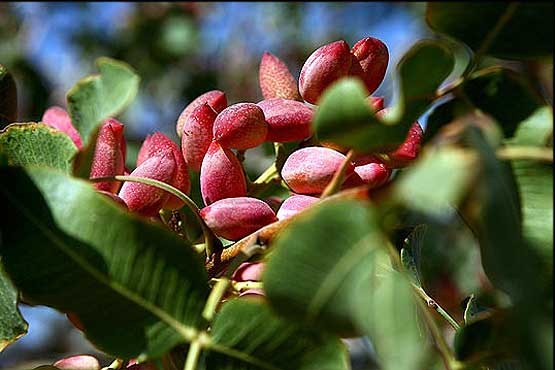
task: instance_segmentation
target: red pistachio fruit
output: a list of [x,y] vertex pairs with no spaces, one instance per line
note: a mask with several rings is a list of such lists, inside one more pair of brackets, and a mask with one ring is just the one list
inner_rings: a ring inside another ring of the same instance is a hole
[[200,187],[203,200],[206,206],[221,199],[246,196],[247,192],[246,180],[242,166],[238,159],[231,150],[223,148],[216,142],[212,142],[206,153],[201,166],[200,177]]
[[218,113],[227,107],[227,99],[225,93],[219,90],[213,90],[205,93],[201,95],[192,101],[188,106],[184,108],[177,121],[176,128],[177,133],[181,138],[183,131],[183,127],[188,117],[195,109],[201,105],[206,103]]
[[100,370],[100,365],[98,361],[95,357],[88,355],[78,355],[69,357],[56,361],[53,366],[61,370]]
[[81,138],[79,133],[73,125],[70,117],[68,113],[62,108],[57,106],[53,106],[45,111],[41,120],[44,123],[61,131],[65,133],[70,137],[77,147],[78,149],[82,149],[82,143]]
[[294,215],[313,204],[319,201],[319,198],[305,195],[299,195],[295,194],[286,199],[282,204],[277,213],[277,219],[282,220],[288,218]]
[[298,101],[279,98],[274,98],[261,101],[257,104],[263,111],[268,127],[268,132],[266,137],[266,141],[275,142],[282,142],[301,141],[311,136],[311,128],[310,126],[313,115],[313,110],[306,105]]
[[274,55],[268,52],[264,52],[261,61],[259,69],[259,83],[264,99],[279,98],[294,100],[300,100],[300,96],[298,92],[297,82],[290,72],[284,62]]
[[[345,160],[345,156],[337,151],[323,147],[306,147],[293,152],[286,160],[282,169],[281,176],[293,192],[300,194],[320,194],[330,182]],[[346,179],[354,172],[354,166],[349,162],[345,174]]]
[[241,150],[255,147],[261,144],[265,141],[268,130],[268,125],[265,119],[262,109],[257,105],[253,103],[238,103],[228,107],[221,112],[216,118],[213,125],[213,138],[224,148]]
[[375,112],[379,111],[383,109],[384,109],[384,99],[383,97],[379,97],[369,96],[367,99],[367,100],[369,104]]
[[273,222],[278,221],[274,212],[265,202],[255,198],[245,197],[239,197],[235,198],[228,198],[219,200],[200,210],[200,214],[208,226],[217,235],[226,239],[235,241],[240,239]]
[[[115,119],[111,118],[104,121],[100,128],[91,167],[90,178],[120,175],[124,174],[125,167],[126,148],[124,134],[124,125]],[[96,182],[92,185],[98,190],[101,190],[113,193],[117,192],[121,184],[119,181]]]
[[389,59],[388,49],[384,43],[378,39],[370,37],[368,37],[358,41],[351,50],[351,52],[359,63],[353,63],[350,74],[358,76],[362,79],[367,89],[369,94],[373,93],[383,81],[386,71]]
[[[137,166],[141,165],[145,160],[154,156],[159,156],[168,152],[172,153],[175,160],[175,166],[176,170],[174,179],[169,184],[189,195],[191,186],[187,165],[183,157],[181,150],[177,144],[160,132],[156,132],[151,135],[147,136],[142,145],[139,151],[137,159]],[[181,208],[184,204],[184,202],[175,196],[170,195],[166,203],[162,207],[172,210]]]
[[341,40],[323,46],[314,51],[308,58],[301,69],[299,80],[299,91],[304,100],[310,103],[315,104],[325,89],[334,82],[340,78],[348,75],[352,64],[352,57],[348,45],[345,41]]
[[232,280],[237,281],[261,281],[262,275],[266,265],[262,262],[245,262],[240,265],[234,272],[232,276]]
[[355,172],[352,176],[347,179],[343,185],[343,188],[347,188],[366,185],[370,188],[376,188],[385,184],[391,175],[391,171],[384,163],[374,156],[369,155],[365,155],[357,158],[353,161],[355,166],[354,170]]
[[[119,197],[123,199],[131,212],[137,213],[146,216],[155,216],[168,200],[170,194],[165,191],[155,187],[135,182],[125,182],[122,187],[119,193]],[[131,173],[131,176],[146,177],[167,183],[171,183],[175,176],[176,168],[174,156],[171,152],[167,152],[160,156],[154,156],[146,160]]]
[[420,151],[423,138],[423,130],[419,123],[415,122],[411,127],[405,140],[398,149],[392,152],[388,153],[388,159],[386,163],[390,168],[400,168],[408,166],[411,162],[415,160]]
[[128,208],[126,204],[118,195],[108,192],[100,190],[98,192],[104,195],[112,200],[126,209],[128,209]]
[[181,138],[181,147],[183,156],[189,168],[195,171],[200,171],[202,161],[212,141],[213,133],[213,124],[218,114],[206,103],[195,108],[185,121]]

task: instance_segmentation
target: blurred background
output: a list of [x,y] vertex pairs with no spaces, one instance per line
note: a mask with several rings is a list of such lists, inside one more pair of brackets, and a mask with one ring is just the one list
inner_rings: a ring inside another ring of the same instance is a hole
[[[391,104],[395,92],[394,67],[400,58],[418,39],[434,37],[424,22],[425,3],[402,2],[332,3],[232,3],[37,3],[0,3],[0,61],[13,73],[18,88],[19,122],[38,121],[47,107],[54,105],[66,106],[65,94],[80,78],[95,72],[94,60],[101,55],[125,61],[137,70],[142,79],[139,94],[131,106],[119,119],[126,125],[125,134],[129,144],[128,162],[134,167],[136,151],[145,136],[155,131],[161,131],[177,142],[175,123],[180,113],[189,102],[202,93],[214,89],[225,91],[230,104],[242,101],[257,102],[263,99],[258,84],[258,67],[263,51],[269,51],[286,62],[296,79],[306,58],[319,46],[340,39],[346,40],[351,46],[362,37],[372,36],[381,39],[389,48],[390,62],[386,78],[374,95],[385,97],[386,106]],[[29,333],[0,354],[0,369],[27,369],[71,354],[96,352],[69,322],[65,316],[45,307],[22,306],[20,311],[29,324]],[[262,170],[269,162],[252,158],[245,163],[253,171]]]

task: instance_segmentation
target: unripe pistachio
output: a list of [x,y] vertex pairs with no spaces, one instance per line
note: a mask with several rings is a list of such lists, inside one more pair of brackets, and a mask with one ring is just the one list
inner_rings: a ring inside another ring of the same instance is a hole
[[95,357],[88,355],[78,355],[69,357],[56,361],[53,366],[61,370],[100,370],[100,365],[98,361]]
[[[110,118],[104,121],[100,128],[97,140],[91,168],[90,177],[93,178],[119,175],[123,175],[125,167],[126,148],[124,134],[124,125],[115,119]],[[98,190],[102,190],[113,193],[117,192],[121,184],[119,181],[94,182],[93,186]]]
[[[125,202],[131,212],[137,213],[146,216],[155,216],[164,205],[168,199],[170,194],[163,190],[152,186],[134,182],[125,182],[120,190],[119,195]],[[175,176],[176,167],[174,158],[172,152],[167,152],[159,156],[154,156],[149,158],[143,162],[131,173],[131,176],[146,177],[170,184]]]
[[[180,190],[186,194],[189,194],[191,186],[187,165],[183,157],[181,150],[177,144],[160,132],[156,132],[153,134],[146,137],[139,151],[137,159],[137,166],[141,165],[146,160],[154,156],[160,156],[168,152],[172,154],[175,161],[175,177],[169,184]],[[172,210],[181,208],[185,203],[174,195],[170,195],[166,203],[162,207]]]
[[334,82],[340,78],[348,75],[351,68],[352,58],[348,45],[345,41],[341,40],[323,46],[314,51],[308,58],[301,69],[299,80],[299,91],[304,100],[312,104],[316,104],[323,91]]
[[[322,147],[306,147],[291,153],[285,162],[281,174],[282,178],[295,193],[308,195],[313,194],[320,194],[331,181],[334,175],[339,169],[346,158],[343,154],[331,149]],[[352,163],[348,163],[345,173],[345,179],[352,174],[354,170]]]
[[247,192],[246,180],[242,166],[238,159],[231,150],[223,148],[216,142],[212,142],[206,153],[201,166],[200,177],[200,187],[203,200],[206,206],[221,199],[246,196]]
[[306,105],[298,101],[290,100],[279,98],[274,98],[261,101],[257,104],[263,111],[268,127],[268,132],[266,137],[266,141],[275,142],[282,142],[301,141],[311,136],[311,128],[310,126],[313,115],[313,110]]
[[262,299],[265,297],[264,290],[259,288],[251,288],[253,289],[248,289],[240,293],[239,296],[241,298],[258,299]]
[[294,100],[301,100],[300,96],[298,92],[297,82],[290,72],[284,62],[274,55],[265,51],[261,59],[259,70],[259,83],[264,99],[279,98]]
[[342,188],[347,188],[365,185],[372,189],[381,186],[386,183],[392,171],[379,159],[371,155],[363,155],[365,156],[360,156],[353,161],[355,166],[354,170],[355,174],[346,180]]
[[213,90],[205,93],[201,95],[192,101],[182,112],[179,117],[177,121],[176,128],[177,133],[181,138],[183,131],[183,127],[189,115],[198,107],[203,104],[207,104],[218,113],[227,107],[227,99],[225,93],[219,90]]
[[296,214],[306,208],[319,201],[319,198],[305,195],[294,194],[285,200],[282,204],[277,213],[277,219],[282,220],[288,218]]
[[263,272],[265,268],[265,264],[262,262],[245,262],[240,265],[234,272],[231,278],[232,280],[241,282],[242,281],[261,281]]
[[367,89],[369,94],[373,93],[383,81],[386,71],[389,59],[388,49],[384,43],[378,39],[370,37],[368,37],[358,41],[351,50],[351,52],[359,63],[353,63],[350,74],[360,77],[364,83]]
[[57,106],[53,106],[46,110],[43,115],[41,121],[46,124],[59,130],[67,134],[71,139],[77,147],[78,149],[82,149],[82,141],[79,133],[73,125],[70,117],[68,113],[62,108]]
[[258,199],[247,197],[238,197],[236,198],[228,198],[219,200],[200,210],[200,214],[208,226],[217,235],[226,239],[235,241],[240,239],[273,222],[277,221],[276,215],[270,207],[264,202]]
[[218,114],[206,103],[197,107],[188,117],[185,121],[181,138],[181,147],[183,156],[189,168],[195,171],[199,171],[204,157],[212,141],[213,133],[213,124]]
[[221,112],[216,118],[213,125],[213,139],[219,143],[222,147],[230,149],[247,149],[255,147],[261,144],[265,141],[268,130],[268,125],[265,119],[262,109],[257,105],[253,103],[238,103],[228,107]]

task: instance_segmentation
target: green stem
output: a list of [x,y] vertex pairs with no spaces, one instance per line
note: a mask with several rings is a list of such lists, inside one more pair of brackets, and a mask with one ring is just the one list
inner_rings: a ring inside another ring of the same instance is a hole
[[252,183],[257,185],[266,184],[270,182],[277,177],[278,173],[277,168],[275,162],[274,162]]
[[196,370],[197,365],[199,357],[201,352],[202,346],[200,342],[196,339],[191,342],[184,367],[184,370]]
[[497,156],[501,159],[512,160],[535,160],[553,163],[553,152],[551,148],[547,148],[527,146],[506,146],[501,148],[496,151]]
[[258,281],[242,281],[240,282],[231,282],[232,286],[235,291],[240,291],[250,289],[263,289],[263,283]]
[[336,172],[333,177],[330,183],[326,186],[320,198],[324,198],[331,195],[335,194],[340,188],[345,178],[345,173],[348,166],[351,162],[351,160],[354,155],[354,151],[350,150],[347,154],[340,167]]
[[113,176],[94,178],[89,179],[94,182],[113,181],[115,180],[120,181],[127,181],[140,183],[156,187],[165,191],[177,197],[184,202],[187,207],[192,211],[201,227],[205,241],[205,248],[208,258],[213,253],[216,247],[220,247],[219,242],[217,238],[206,224],[200,215],[198,207],[192,199],[178,189],[166,183],[154,179],[143,177],[129,176],[118,175]]
[[123,359],[115,359],[111,364],[106,367],[102,368],[102,370],[116,370],[120,369],[123,365],[124,361]]
[[455,330],[459,330],[460,326],[457,321],[433,299],[420,287],[413,284],[413,287],[418,294],[427,304],[427,306],[433,309],[441,315]]
[[230,284],[229,279],[223,278],[218,280],[212,289],[204,308],[202,315],[210,323],[215,315],[216,309],[227,289]]

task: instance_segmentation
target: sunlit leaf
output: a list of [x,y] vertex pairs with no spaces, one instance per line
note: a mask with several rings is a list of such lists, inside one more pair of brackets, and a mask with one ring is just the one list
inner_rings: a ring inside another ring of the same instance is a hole
[[59,172],[44,168],[26,169],[6,167],[0,169],[0,202],[5,213],[11,215],[1,223],[2,242],[0,252],[6,272],[28,302],[50,306],[64,312],[74,312],[84,326],[86,337],[102,351],[123,358],[142,356],[158,357],[180,342],[191,340],[197,331],[205,325],[201,315],[208,294],[207,277],[201,259],[186,242],[165,230],[132,215],[108,198],[98,193],[85,181],[70,178]]

